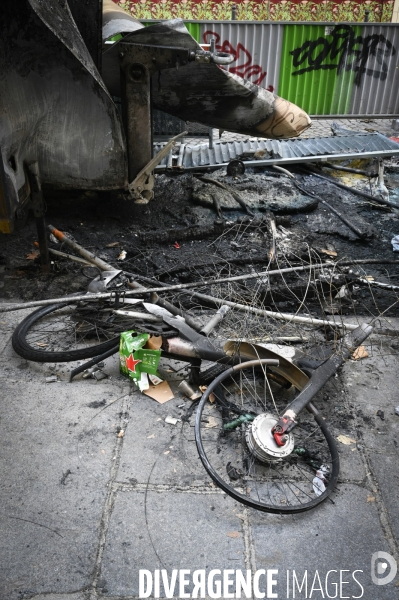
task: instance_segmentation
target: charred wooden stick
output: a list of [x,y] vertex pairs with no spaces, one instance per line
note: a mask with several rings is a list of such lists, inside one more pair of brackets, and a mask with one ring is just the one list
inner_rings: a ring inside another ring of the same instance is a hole
[[69,254],[50,248],[49,249],[49,253],[59,257],[68,259],[73,261],[84,265],[85,266],[89,266],[93,267],[93,263],[73,255]]
[[217,180],[211,178],[205,177],[199,177],[200,181],[207,183],[213,184],[218,187],[228,192],[234,199],[249,215],[254,216],[254,212],[250,209],[242,198],[234,191],[229,187],[222,183]]
[[217,197],[216,194],[211,194],[211,195],[216,213],[219,219],[223,219],[223,215],[222,211],[221,206]]
[[369,230],[361,230],[348,219],[341,213],[322,198],[314,193],[299,185],[295,179],[292,183],[301,191],[305,194],[316,199],[325,206],[334,214],[350,229],[361,239],[371,237],[371,234]]
[[190,241],[196,239],[201,239],[218,235],[222,232],[225,227],[224,223],[218,222],[220,223],[214,223],[210,225],[188,227],[180,229],[159,229],[140,234],[139,235],[139,239],[144,242],[153,241],[159,243],[165,243],[179,241],[179,242],[187,240]]
[[331,163],[327,162],[323,162],[321,166],[340,171],[352,173],[359,174],[364,176],[373,178],[378,176],[378,172],[369,172],[365,171],[340,165],[335,165]]
[[266,217],[267,217],[270,229],[272,238],[272,247],[270,251],[269,252],[269,256],[270,262],[274,262],[275,261],[276,253],[276,244],[277,232],[276,223],[274,215],[271,211],[267,211],[266,213]]

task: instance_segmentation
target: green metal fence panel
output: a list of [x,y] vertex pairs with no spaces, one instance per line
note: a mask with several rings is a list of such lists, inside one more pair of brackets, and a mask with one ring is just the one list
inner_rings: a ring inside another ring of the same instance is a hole
[[[339,47],[345,45],[345,39],[339,39],[338,46],[332,45],[330,38],[334,28],[323,25],[291,25],[285,24],[284,31],[278,90],[279,95],[297,104],[310,114],[315,115],[334,115],[347,113],[350,109],[355,76],[355,72],[345,70],[342,65],[343,54],[346,50]],[[360,36],[362,27],[352,26],[353,35]]]

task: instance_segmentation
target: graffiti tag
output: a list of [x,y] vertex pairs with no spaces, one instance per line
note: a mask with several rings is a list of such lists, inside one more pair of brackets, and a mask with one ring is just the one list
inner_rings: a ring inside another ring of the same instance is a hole
[[[209,44],[211,39],[214,38],[216,42],[215,47],[217,51],[228,53],[234,55],[234,62],[238,62],[239,64],[229,67],[228,71],[241,77],[249,80],[252,79],[252,83],[259,85],[263,82],[267,74],[259,64],[253,64],[252,54],[239,42],[235,48],[227,39],[220,45],[220,35],[217,33],[209,30],[205,32],[203,37],[204,43]],[[268,85],[267,90],[273,92],[274,89],[272,85]]]
[[[307,41],[301,46],[290,52],[293,57],[293,67],[300,68],[291,74],[298,75],[311,71],[336,69],[338,74],[351,71],[356,73],[354,83],[359,86],[364,75],[370,76],[384,81],[387,77],[388,67],[385,58],[395,55],[396,51],[392,43],[381,34],[374,34],[363,37],[357,36],[354,28],[348,25],[337,25],[328,37],[320,37],[313,41]],[[367,62],[375,57],[372,66]],[[338,63],[334,62],[338,57]],[[307,62],[308,66],[302,66]]]

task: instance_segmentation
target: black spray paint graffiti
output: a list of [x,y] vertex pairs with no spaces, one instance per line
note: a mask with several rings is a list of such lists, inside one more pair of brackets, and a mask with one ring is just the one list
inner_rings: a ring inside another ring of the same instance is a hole
[[[384,81],[387,77],[388,67],[385,58],[395,55],[396,51],[392,43],[381,34],[374,34],[363,37],[357,36],[354,28],[348,25],[336,25],[329,36],[319,38],[313,41],[307,41],[301,46],[290,52],[293,57],[293,66],[297,68],[307,63],[309,65],[293,71],[292,75],[299,75],[311,71],[336,69],[338,74],[351,71],[356,73],[354,83],[359,86],[364,75],[370,76]],[[338,58],[338,64],[333,62]]]

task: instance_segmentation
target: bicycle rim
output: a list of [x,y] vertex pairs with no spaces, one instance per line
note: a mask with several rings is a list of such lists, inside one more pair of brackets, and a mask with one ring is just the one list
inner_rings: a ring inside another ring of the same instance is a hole
[[214,380],[203,395],[196,414],[195,433],[197,448],[203,465],[215,483],[236,500],[255,509],[267,512],[288,514],[310,510],[328,498],[336,484],[339,471],[339,459],[336,445],[322,418],[303,410],[298,417],[298,424],[290,434],[285,448],[278,448],[271,433],[272,427],[296,392],[293,388],[289,391],[278,388],[268,380],[265,366],[247,368],[243,362],[236,371],[229,369]]
[[72,302],[47,306],[31,313],[15,329],[12,339],[13,348],[19,355],[29,360],[40,362],[64,362],[89,358],[96,356],[106,351],[117,343],[120,332],[132,327],[132,319],[122,317],[114,318],[111,310],[104,309],[104,305],[98,301],[94,302],[77,303]]

